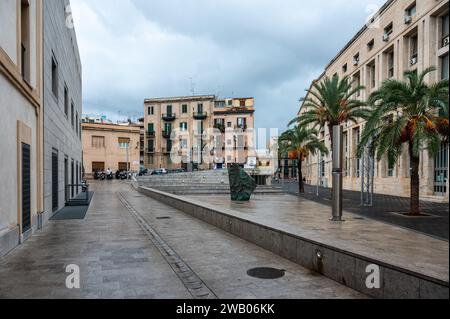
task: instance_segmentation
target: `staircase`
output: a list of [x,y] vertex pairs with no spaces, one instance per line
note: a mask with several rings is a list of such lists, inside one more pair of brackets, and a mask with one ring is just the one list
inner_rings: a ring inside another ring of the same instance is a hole
[[[203,171],[184,173],[171,174],[154,176],[139,177],[138,180],[139,185],[142,186],[157,189],[166,192],[179,195],[196,194],[230,194],[230,190],[228,172],[227,170],[212,170],[210,171]],[[276,185],[278,186],[258,186],[255,192],[260,194],[267,193],[282,193],[283,191],[282,186]]]

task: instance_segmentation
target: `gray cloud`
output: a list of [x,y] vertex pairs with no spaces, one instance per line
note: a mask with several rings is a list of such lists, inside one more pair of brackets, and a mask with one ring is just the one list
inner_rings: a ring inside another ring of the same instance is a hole
[[173,0],[159,1],[137,0],[72,0],[72,6],[83,64],[84,92],[84,112],[89,113],[103,113],[115,119],[120,115],[136,116],[143,113],[143,99],[149,97],[191,94],[190,77],[194,81],[196,94],[212,93],[224,96],[254,96],[256,100],[256,125],[260,127],[285,129],[287,123],[298,111],[298,101],[312,80],[320,74],[325,66],[363,24],[369,14],[369,5],[381,5],[383,0],[322,0],[310,1],[286,0],[282,1],[258,0]]

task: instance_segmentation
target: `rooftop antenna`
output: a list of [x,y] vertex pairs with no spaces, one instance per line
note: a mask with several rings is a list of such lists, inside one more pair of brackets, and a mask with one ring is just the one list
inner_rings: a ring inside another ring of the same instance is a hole
[[191,92],[192,96],[195,96],[195,84],[192,77],[188,78],[190,79]]

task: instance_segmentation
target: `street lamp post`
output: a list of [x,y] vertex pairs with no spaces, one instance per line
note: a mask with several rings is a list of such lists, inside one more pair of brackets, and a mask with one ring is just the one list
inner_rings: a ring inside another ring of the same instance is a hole
[[332,204],[332,216],[331,221],[340,222],[344,221],[342,214],[342,198],[343,176],[342,163],[343,165],[343,127],[339,125],[333,127],[333,158],[332,165],[333,163],[332,182],[333,189]]

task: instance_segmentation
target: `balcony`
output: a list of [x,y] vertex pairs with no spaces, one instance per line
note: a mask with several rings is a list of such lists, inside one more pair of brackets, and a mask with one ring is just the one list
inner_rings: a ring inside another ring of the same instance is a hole
[[162,148],[162,152],[164,155],[168,155],[171,154],[172,150],[167,148]]
[[170,114],[162,114],[162,119],[167,122],[171,122],[175,120],[176,120],[176,115],[172,113]]
[[155,150],[153,149],[147,148],[146,151],[147,154],[154,154],[155,152]]
[[195,120],[205,120],[207,117],[207,113],[203,112],[195,112],[193,116]]
[[172,132],[167,130],[163,130],[162,133],[163,138],[169,139],[171,138],[171,134]]

